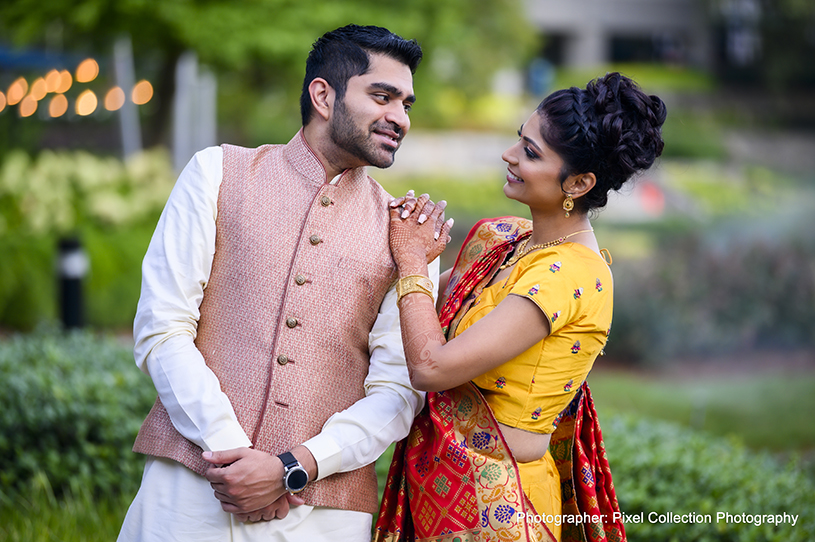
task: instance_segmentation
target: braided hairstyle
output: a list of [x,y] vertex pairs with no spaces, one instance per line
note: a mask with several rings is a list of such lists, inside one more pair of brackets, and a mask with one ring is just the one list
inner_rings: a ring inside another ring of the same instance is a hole
[[666,106],[659,97],[646,95],[630,78],[615,72],[590,81],[584,89],[574,87],[554,92],[542,101],[536,110],[541,116],[541,134],[544,140],[565,162],[561,175],[561,183],[571,174],[594,173],[597,183],[587,194],[575,201],[576,210],[584,213],[604,207],[607,203],[609,190],[619,190],[631,176],[650,167],[661,154],[664,146],[660,129],[666,118]]

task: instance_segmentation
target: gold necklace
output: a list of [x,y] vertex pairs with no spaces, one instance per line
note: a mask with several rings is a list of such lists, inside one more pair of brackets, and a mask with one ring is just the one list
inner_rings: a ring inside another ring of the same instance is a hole
[[582,233],[593,232],[593,228],[577,231],[554,240],[532,246],[527,249],[527,245],[532,236],[527,237],[517,249],[515,253],[504,265],[500,266],[499,270],[502,270],[515,264],[519,260],[528,254],[535,250],[552,247],[561,244],[567,239],[575,235]]

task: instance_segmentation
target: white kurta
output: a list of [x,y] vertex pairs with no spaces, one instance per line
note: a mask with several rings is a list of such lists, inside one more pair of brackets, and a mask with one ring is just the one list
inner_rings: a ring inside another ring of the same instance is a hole
[[[180,175],[160,219],[143,262],[142,290],[134,325],[135,359],[140,369],[151,376],[161,400],[178,432],[205,450],[216,451],[252,445],[237,420],[232,405],[193,342],[196,336],[199,309],[208,280],[215,250],[217,200],[223,172],[221,147],[211,147],[196,154]],[[351,534],[335,532],[337,518],[363,541],[370,538],[371,514],[305,506],[292,511],[285,520],[244,524],[235,521],[232,515],[222,511],[207,481],[177,462],[149,457],[141,488],[128,513],[119,540],[310,540],[320,531],[324,540],[356,540]],[[303,443],[310,451],[318,464],[318,480],[338,472],[347,472],[373,463],[391,443],[407,435],[411,422],[423,403],[423,394],[411,388],[402,347],[395,288],[386,295],[369,336],[370,366],[365,382],[366,397],[328,419],[319,434]],[[429,266],[431,281],[438,284],[439,260]]]

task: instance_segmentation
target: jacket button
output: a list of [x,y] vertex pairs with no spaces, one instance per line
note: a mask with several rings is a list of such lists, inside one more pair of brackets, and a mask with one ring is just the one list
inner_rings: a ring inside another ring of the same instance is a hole
[[294,280],[297,285],[301,285],[305,284],[306,280],[306,278],[301,274],[299,274],[295,276]]
[[309,240],[312,245],[316,245],[320,243],[321,241],[321,239],[318,235],[314,234],[309,237]]
[[298,320],[297,319],[293,317],[289,317],[286,321],[286,325],[290,328],[294,328],[298,324]]
[[324,195],[320,198],[320,202],[322,206],[326,207],[330,205],[331,201],[331,200],[328,196]]
[[282,354],[277,357],[277,361],[279,365],[286,365],[289,361],[288,357]]

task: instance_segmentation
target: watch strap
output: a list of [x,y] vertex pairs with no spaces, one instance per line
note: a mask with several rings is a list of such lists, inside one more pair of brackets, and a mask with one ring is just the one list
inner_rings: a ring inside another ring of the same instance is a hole
[[300,465],[299,461],[295,457],[291,452],[284,452],[277,456],[282,462],[285,470],[289,470],[289,469]]

